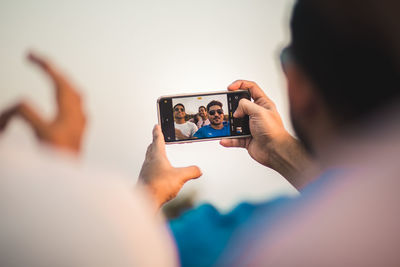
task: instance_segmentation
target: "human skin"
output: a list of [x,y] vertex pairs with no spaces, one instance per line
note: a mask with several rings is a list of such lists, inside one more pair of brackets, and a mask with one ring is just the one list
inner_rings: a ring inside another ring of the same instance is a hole
[[215,111],[222,108],[218,105],[214,105],[209,108],[208,117],[209,115],[210,126],[213,128],[218,130],[223,128],[223,124],[224,114],[220,114],[217,112],[213,115],[210,114],[210,111]]
[[[174,118],[176,123],[178,124],[182,124],[186,122],[185,120],[186,114],[183,106],[179,105],[177,105],[174,109]],[[175,135],[179,140],[188,139],[189,137],[183,134],[179,129],[175,129]]]
[[4,131],[12,118],[18,116],[25,120],[32,129],[40,141],[53,147],[66,151],[71,152],[76,155],[81,151],[81,146],[84,132],[86,125],[86,117],[83,106],[81,95],[74,85],[59,71],[57,67],[48,60],[41,56],[35,53],[30,53],[27,58],[31,62],[39,67],[50,77],[54,84],[54,89],[56,97],[57,111],[52,120],[44,119],[28,101],[22,100],[3,111],[0,115],[0,132]]
[[[247,114],[250,118],[250,128],[252,136],[247,138],[229,139],[220,140],[220,144],[226,147],[240,147],[245,148],[253,159],[267,167],[271,168],[278,172],[297,188],[299,189],[308,181],[298,180],[299,174],[313,162],[299,141],[290,135],[284,127],[280,116],[276,109],[275,105],[258,86],[253,82],[240,80],[233,83],[227,89],[233,91],[241,89],[244,90],[249,90],[254,100],[254,103],[246,99],[242,99],[234,115],[236,117],[242,117]],[[173,178],[178,175],[177,168],[172,168],[164,152],[165,146],[159,126],[156,126],[153,131],[153,142],[148,150],[139,179],[139,184],[144,184],[152,195],[157,207],[159,207],[164,203],[176,196],[184,183],[190,180],[198,177],[198,167],[192,166],[179,174],[179,179]]]
[[176,123],[178,124],[182,124],[186,122],[185,119],[186,114],[184,109],[183,106],[179,105],[174,108],[174,118]]
[[206,109],[204,107],[200,107],[202,108],[199,108],[199,113],[202,119],[205,120],[209,117],[207,117],[208,115]]
[[203,175],[199,167],[195,166],[176,168],[171,165],[167,157],[165,147],[165,141],[160,126],[156,125],[153,129],[153,142],[148,146],[144,162],[138,180],[138,186],[145,188],[151,195],[157,210],[165,203],[175,197],[186,182],[192,179],[195,179]]

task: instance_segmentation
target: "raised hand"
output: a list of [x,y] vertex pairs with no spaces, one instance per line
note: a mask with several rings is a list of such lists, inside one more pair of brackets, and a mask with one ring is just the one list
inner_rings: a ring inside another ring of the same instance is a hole
[[40,141],[51,145],[55,147],[70,151],[74,153],[80,152],[83,133],[86,125],[86,118],[83,110],[81,96],[72,84],[47,60],[35,54],[32,53],[27,56],[30,61],[40,67],[53,80],[56,98],[57,107],[57,111],[53,119],[49,121],[44,120],[29,103],[25,101],[21,101],[2,112],[0,116],[0,131],[4,130],[11,119],[15,116],[20,116],[30,125]]
[[165,149],[165,143],[163,134],[159,125],[156,125],[153,130],[153,141],[149,146],[147,150],[145,159],[139,177],[138,184],[148,189],[156,203],[158,209],[161,205],[175,197],[186,182],[192,179],[199,178],[202,174],[200,170],[197,166],[193,166],[178,168],[173,167],[168,160]]

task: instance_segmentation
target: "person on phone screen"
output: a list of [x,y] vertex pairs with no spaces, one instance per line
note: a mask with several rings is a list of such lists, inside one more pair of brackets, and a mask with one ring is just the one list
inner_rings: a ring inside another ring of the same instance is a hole
[[224,112],[222,108],[223,104],[219,101],[213,100],[207,106],[207,110],[210,124],[205,126],[201,128],[195,133],[194,137],[201,138],[213,137],[228,136],[230,133],[229,122],[224,122]]
[[175,130],[175,136],[176,140],[183,140],[191,138],[193,138],[193,136],[197,131],[198,129],[195,123],[188,121],[186,121],[186,114],[184,105],[180,103],[178,103],[173,107],[173,111],[175,123],[174,122]]
[[200,106],[198,110],[199,111],[198,115],[199,114],[201,118],[196,124],[199,129],[202,127],[210,124],[210,120],[209,122],[207,111],[205,106]]

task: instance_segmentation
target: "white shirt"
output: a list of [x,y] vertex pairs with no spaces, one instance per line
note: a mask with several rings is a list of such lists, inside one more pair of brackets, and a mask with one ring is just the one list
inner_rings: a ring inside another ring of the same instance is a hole
[[[174,123],[175,127],[175,129],[177,129],[181,131],[183,135],[187,136],[188,138],[192,138],[195,133],[196,133],[198,129],[196,125],[193,123],[188,121],[182,124],[177,124],[176,122]],[[177,138],[176,136],[176,140],[180,140]]]

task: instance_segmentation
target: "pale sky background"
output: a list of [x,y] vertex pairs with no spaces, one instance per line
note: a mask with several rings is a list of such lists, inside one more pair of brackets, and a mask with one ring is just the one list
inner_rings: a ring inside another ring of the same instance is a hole
[[[225,90],[230,83],[237,79],[255,80],[275,102],[283,118],[285,125],[291,132],[285,85],[278,58],[280,50],[289,40],[289,16],[294,0],[286,0],[95,0],[87,1],[77,0],[63,1],[55,0],[0,0],[0,108],[4,108],[21,98],[29,99],[48,119],[54,111],[53,93],[49,79],[25,60],[26,53],[31,49],[48,57],[63,70],[79,88],[85,98],[85,106],[89,119],[82,157],[83,164],[90,164],[128,174],[133,182],[137,179],[147,146],[151,141],[151,131],[157,120],[156,100],[159,96],[164,95]],[[173,166],[198,165],[204,174],[201,178],[186,185],[182,193],[186,195],[196,190],[198,203],[209,202],[221,209],[228,209],[243,201],[259,201],[283,194],[292,194],[296,191],[277,173],[262,166],[251,159],[245,150],[224,148],[216,141],[189,144],[169,145],[166,150]],[[1,138],[0,142],[21,144],[30,149],[36,149],[37,145],[32,132],[21,120],[15,120]]]

